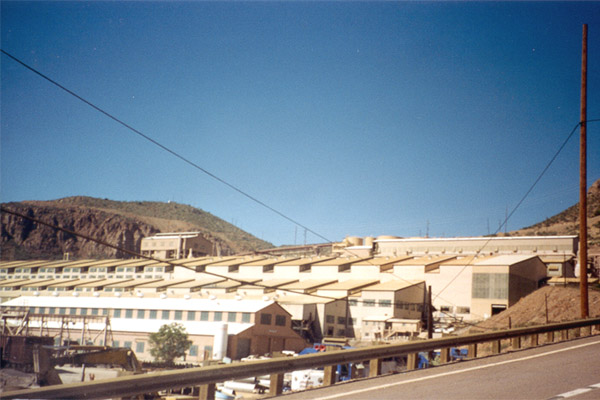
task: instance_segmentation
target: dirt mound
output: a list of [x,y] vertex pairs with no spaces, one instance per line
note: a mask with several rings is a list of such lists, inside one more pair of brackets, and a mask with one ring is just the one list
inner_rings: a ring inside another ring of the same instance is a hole
[[[510,319],[512,328],[544,324],[546,323],[546,306],[547,310],[549,323],[580,319],[580,291],[579,287],[546,286],[519,300],[516,304],[499,314],[471,328],[471,333],[486,331],[493,329],[508,329]],[[600,291],[589,289],[589,317],[600,317]]]

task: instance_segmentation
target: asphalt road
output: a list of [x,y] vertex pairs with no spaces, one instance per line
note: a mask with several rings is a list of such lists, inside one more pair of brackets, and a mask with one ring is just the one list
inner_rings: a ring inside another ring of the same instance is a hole
[[283,400],[308,399],[312,400],[357,399],[379,400],[390,399],[458,399],[462,400],[475,399],[556,399],[567,398],[580,400],[585,399],[600,399],[600,335],[518,351],[505,354],[450,364],[427,369],[335,385],[331,387],[321,388],[279,396]]

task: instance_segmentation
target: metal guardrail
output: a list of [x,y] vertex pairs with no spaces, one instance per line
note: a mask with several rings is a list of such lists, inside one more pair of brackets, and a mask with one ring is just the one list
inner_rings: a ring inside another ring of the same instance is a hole
[[201,398],[214,398],[215,383],[230,380],[267,375],[271,376],[271,394],[281,394],[283,373],[298,370],[325,367],[324,386],[335,382],[335,365],[344,363],[369,361],[371,377],[380,374],[381,360],[390,357],[408,355],[408,370],[416,368],[417,353],[442,349],[441,362],[449,361],[448,354],[451,347],[469,346],[469,358],[477,357],[477,344],[492,342],[492,352],[499,353],[501,340],[512,339],[512,348],[521,348],[521,337],[532,336],[532,345],[537,345],[538,334],[550,334],[549,341],[554,341],[554,332],[562,332],[562,340],[569,339],[569,330],[589,327],[589,335],[595,327],[600,332],[600,318],[589,319],[484,333],[394,344],[312,354],[295,357],[288,357],[211,366],[127,376],[104,380],[50,386],[32,389],[9,391],[0,394],[1,399],[22,399],[26,398],[49,399],[96,399],[131,396],[176,388],[201,386]]

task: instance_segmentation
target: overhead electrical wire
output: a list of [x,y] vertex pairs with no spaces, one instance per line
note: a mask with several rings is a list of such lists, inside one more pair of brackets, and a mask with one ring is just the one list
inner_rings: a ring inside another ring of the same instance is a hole
[[96,105],[69,89],[2,49],[0,49],[2,53],[29,70],[39,76],[106,116],[137,135],[157,146],[163,150],[178,158],[189,165],[230,188],[256,203],[294,224],[302,228],[316,236],[328,242],[332,241],[280,211],[269,205],[229,182],[204,168],[184,156],[173,150],[128,124],[119,118],[115,116]]
[[[0,52],[37,75],[76,98],[137,135],[219,182],[274,213],[329,243],[334,242],[292,218],[211,172],[184,156],[166,146],[91,102],[34,68],[4,50],[0,48]],[[600,119],[595,119],[580,122],[576,125],[547,165],[517,204],[507,216],[494,234],[499,232],[521,205],[544,175],[566,145],[577,128],[583,123],[600,121]],[[156,259],[123,249],[88,236],[46,223],[37,219],[35,222],[69,233],[124,252],[128,254],[156,261],[166,262],[172,266],[186,267],[163,260]],[[437,299],[475,259],[474,256],[449,283],[432,298]],[[213,275],[229,279],[248,285],[260,286],[253,283],[214,274]],[[30,217],[15,212],[2,207],[2,210],[27,219],[34,220]],[[492,239],[491,236],[474,255],[478,255]],[[311,294],[312,296],[338,300],[338,298],[320,296]],[[397,277],[407,282],[413,283],[403,278]]]

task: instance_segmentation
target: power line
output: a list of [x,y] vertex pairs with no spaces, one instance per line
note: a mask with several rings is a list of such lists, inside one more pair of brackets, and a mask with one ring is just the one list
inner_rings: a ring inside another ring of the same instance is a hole
[[[136,257],[158,262],[165,263],[173,267],[179,267],[195,271],[194,268],[168,260],[159,259],[154,257],[145,255],[126,249],[120,247],[99,239],[68,229],[16,211],[7,208],[3,205],[0,205],[0,211],[10,214],[59,231],[111,248]],[[253,286],[261,288],[273,289],[273,287],[242,279],[207,271],[203,271],[202,273],[220,278],[238,282],[243,285]],[[328,300],[341,301],[349,301],[350,294],[340,298],[336,297],[320,295],[312,293],[300,293],[291,289],[275,288],[275,289],[297,295],[312,297]],[[390,303],[395,305],[412,304],[419,305],[423,303],[418,303],[400,302],[398,303]],[[352,299],[358,303],[366,303],[364,300]]]
[[[529,195],[545,174],[569,141],[579,126],[584,123],[600,121],[600,119],[595,119],[593,120],[588,120],[577,123],[550,160],[546,165],[540,174],[510,213],[506,217],[504,221],[495,232],[494,235],[501,231],[503,226],[506,226],[509,219],[517,210]],[[450,286],[458,277],[475,259],[475,257],[472,258],[451,281],[450,280],[434,298],[434,300]],[[492,239],[491,235],[476,253],[476,255],[480,253]]]
[[139,136],[191,166],[207,175],[217,181],[225,185],[254,202],[269,210],[292,223],[303,228],[305,232],[309,232],[322,239],[328,242],[332,241],[273,207],[253,196],[222,178],[209,171],[187,158],[133,127],[122,120],[82,97],[73,91],[69,89],[2,49],[0,49],[1,52],[13,60],[32,72],[86,104],[129,130]]

